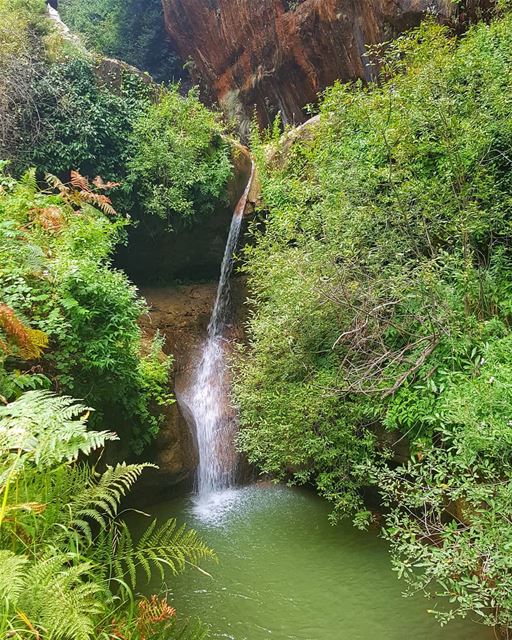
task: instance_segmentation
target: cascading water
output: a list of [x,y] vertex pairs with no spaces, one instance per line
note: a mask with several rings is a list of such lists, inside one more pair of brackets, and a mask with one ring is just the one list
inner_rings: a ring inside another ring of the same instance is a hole
[[239,238],[244,213],[254,174],[254,162],[249,180],[245,190],[234,212],[221,268],[221,273],[215,301],[200,362],[188,396],[188,407],[193,416],[196,428],[199,457],[197,480],[198,495],[201,500],[208,499],[214,494],[232,487],[235,483],[237,456],[233,441],[236,430],[236,420],[229,405],[228,392],[229,381],[226,361],[227,345],[226,333],[229,326],[231,308],[230,279],[233,267],[234,255]]

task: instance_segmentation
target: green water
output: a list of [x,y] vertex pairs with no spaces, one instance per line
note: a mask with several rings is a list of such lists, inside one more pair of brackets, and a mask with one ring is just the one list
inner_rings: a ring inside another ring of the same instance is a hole
[[151,508],[151,513],[163,518],[174,516],[197,529],[219,556],[219,564],[207,562],[204,566],[211,578],[193,570],[168,581],[174,593],[173,603],[182,617],[197,616],[211,624],[211,637],[240,640],[489,640],[492,636],[489,630],[471,622],[461,621],[442,629],[426,611],[434,605],[422,598],[401,598],[401,585],[391,570],[385,543],[374,533],[362,533],[347,525],[332,527],[328,522],[329,507],[312,493],[280,487],[257,485],[222,493],[216,505],[197,505],[192,498],[170,501]]

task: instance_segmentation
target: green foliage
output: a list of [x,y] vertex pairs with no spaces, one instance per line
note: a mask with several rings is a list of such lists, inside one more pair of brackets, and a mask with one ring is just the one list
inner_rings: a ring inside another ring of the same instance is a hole
[[133,156],[130,162],[130,179],[139,195],[143,210],[170,221],[177,216],[191,218],[194,214],[212,212],[224,196],[226,183],[231,173],[230,153],[227,141],[221,137],[222,127],[217,116],[201,104],[195,91],[191,91],[185,98],[180,95],[178,85],[161,95],[157,103],[151,106],[134,124],[133,141]]
[[[14,313],[24,348],[41,340],[51,343],[42,358],[24,355],[12,335],[0,353],[0,393],[9,400],[27,389],[50,387],[90,399],[96,408],[95,423],[106,419],[122,432],[130,429],[131,448],[138,453],[158,432],[160,407],[170,402],[167,390],[169,360],[161,357],[161,340],[142,346],[137,320],[145,307],[123,274],[110,267],[110,258],[117,243],[126,238],[126,221],[113,215],[110,198],[77,185],[81,195],[74,203],[57,178],[51,180],[59,194],[37,192],[36,179],[49,172],[66,182],[72,169],[91,177],[100,174],[110,184],[113,204],[137,219],[154,211],[173,220],[211,211],[222,198],[231,169],[227,147],[218,118],[201,105],[195,93],[181,98],[176,86],[166,92],[125,66],[98,59],[60,36],[44,14],[44,2],[37,0],[0,0],[3,38],[0,50],[0,96],[0,126],[0,158],[10,159],[9,169],[20,181],[3,178],[0,200],[1,309]],[[37,167],[26,174],[26,166]]]
[[[11,160],[11,172],[18,177],[30,166],[36,166],[38,179],[48,172],[66,181],[72,169],[92,178],[99,173],[105,180],[121,183],[111,195],[116,207],[136,219],[155,213],[175,223],[181,215],[189,221],[192,215],[211,212],[223,199],[227,180],[231,172],[228,144],[222,137],[223,129],[218,116],[209,111],[201,104],[195,91],[182,98],[178,85],[159,87],[147,76],[121,62],[101,58],[63,38],[44,15],[42,0],[38,5],[40,10],[31,18],[32,0],[1,0],[0,9],[6,16],[8,36],[0,48],[0,159]],[[112,6],[104,9],[120,20],[125,11],[134,25],[143,28],[136,9],[128,7],[126,2],[111,2]],[[89,3],[75,3],[74,9],[86,15],[101,13],[98,0],[96,7]],[[127,36],[124,42],[136,45],[134,39]],[[148,15],[155,11],[155,7],[146,7]]]
[[[88,409],[68,398],[62,398],[43,392],[30,392],[0,410],[0,599],[0,630],[2,637],[29,638],[37,637],[43,640],[86,640],[122,637],[132,640],[186,637],[176,625],[175,611],[168,606],[165,598],[148,600],[136,596],[136,575],[139,567],[149,579],[156,568],[161,573],[164,566],[173,574],[183,571],[186,564],[194,565],[205,558],[213,558],[213,552],[200,541],[194,531],[179,526],[172,520],[157,527],[153,522],[137,543],[133,542],[127,524],[120,518],[119,504],[147,465],[119,465],[101,472],[86,464],[72,464],[80,454],[102,446],[106,440],[116,438],[111,432],[93,433],[87,430]],[[190,628],[190,638],[204,638],[203,630]]]
[[19,464],[29,457],[37,467],[48,467],[59,463],[63,460],[74,461],[79,454],[89,455],[92,451],[103,446],[106,440],[116,439],[113,434],[106,432],[85,432],[84,421],[76,419],[93,411],[65,396],[55,396],[47,391],[29,391],[13,402],[0,408],[0,420],[3,428],[0,434],[0,447],[7,457],[16,458]]
[[[320,109],[320,121],[302,129],[255,140],[267,217],[253,224],[254,245],[245,250],[251,295],[250,346],[240,354],[235,395],[243,417],[239,445],[262,470],[299,482],[313,482],[334,504],[336,515],[361,509],[358,488],[376,483],[391,511],[386,527],[396,567],[414,586],[452,597],[453,611],[440,619],[475,611],[485,623],[510,625],[510,593],[508,539],[511,535],[509,502],[510,420],[512,401],[509,391],[512,257],[510,250],[512,127],[512,18],[507,13],[489,25],[479,24],[458,40],[444,28],[429,22],[388,48],[379,85],[337,85],[325,92]],[[400,444],[410,444],[414,462],[397,469],[380,461],[380,453],[395,442],[397,446],[385,456],[396,456]],[[361,525],[369,514],[361,510],[356,521]],[[445,509],[455,502],[464,513]]]
[[[120,87],[100,88],[101,81],[97,74],[99,61],[62,34],[56,26],[49,20],[44,0],[0,0],[1,35],[0,40],[0,158],[13,161],[13,170],[20,175],[28,166],[41,163],[41,169],[61,173],[77,167],[92,171],[90,159],[96,158],[95,166],[105,175],[112,172],[112,158],[122,150],[129,125],[129,114],[137,109],[133,97],[143,98],[141,88],[136,86],[138,75],[126,70],[126,78]],[[144,88],[144,83],[139,79],[138,84]]]
[[172,401],[167,391],[170,360],[162,355],[162,341],[159,336],[150,344],[143,343],[138,321],[146,306],[124,274],[111,268],[110,255],[126,223],[117,216],[113,219],[79,198],[97,199],[100,205],[105,196],[62,186],[58,195],[37,190],[32,171],[19,182],[6,178],[0,193],[0,278],[1,300],[31,332],[38,331],[49,341],[49,348],[35,358],[15,352],[0,354],[0,394],[9,399],[16,397],[24,388],[52,384],[54,388],[87,398],[97,409],[95,424],[109,418],[119,432],[129,431],[133,451],[139,452],[154,438],[159,429],[161,406]]
[[130,154],[130,140],[131,122],[149,106],[151,88],[140,78],[126,69],[122,72],[118,87],[112,85],[113,81],[107,77],[102,83],[101,69],[93,59],[73,56],[50,63],[32,87],[38,102],[39,132],[34,146],[33,131],[29,128],[25,133],[25,147],[21,153],[21,163],[36,166],[40,172],[49,172],[66,177],[71,169],[78,169],[85,175],[93,177],[99,173],[104,179],[119,180],[124,178],[126,164]]
[[443,624],[456,617],[476,613],[485,624],[507,628],[512,627],[512,621],[509,603],[512,590],[512,576],[509,556],[512,534],[510,523],[512,478],[510,472],[510,454],[512,443],[512,428],[510,413],[512,398],[510,387],[512,335],[508,334],[483,346],[481,355],[474,358],[473,366],[465,372],[453,371],[446,377],[445,386],[435,402],[436,425],[434,442],[416,442],[416,454],[404,465],[394,469],[382,462],[369,470],[372,480],[379,487],[387,508],[385,535],[391,545],[394,569],[406,582],[411,592],[420,591],[430,598],[441,595],[449,601],[447,608],[437,605],[433,611]]
[[44,2],[40,0],[0,0],[0,159],[14,156],[18,151],[22,136],[22,131],[26,128],[37,129],[37,100],[33,85],[40,73],[40,62],[44,57],[45,39],[49,31],[49,24],[44,18]]
[[165,30],[162,0],[90,0],[86,4],[80,0],[59,0],[59,11],[62,18],[71,30],[82,35],[87,45],[91,49],[108,56],[118,58],[142,70],[147,71],[158,81],[178,81],[183,75],[182,65],[170,44]]

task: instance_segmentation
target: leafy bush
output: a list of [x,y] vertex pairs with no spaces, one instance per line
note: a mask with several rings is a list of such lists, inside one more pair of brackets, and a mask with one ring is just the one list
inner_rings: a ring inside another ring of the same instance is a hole
[[59,0],[59,11],[64,21],[72,31],[81,34],[90,49],[111,57],[118,58],[149,73],[158,81],[179,81],[184,75],[182,64],[170,44],[165,29],[163,9],[161,0],[90,0],[86,4],[80,0]]
[[[375,484],[392,510],[386,520],[396,566],[416,586],[451,597],[454,609],[440,618],[477,612],[485,623],[510,625],[508,539],[511,534],[509,501],[512,399],[508,389],[512,262],[510,243],[512,128],[512,17],[507,13],[490,25],[479,24],[458,40],[444,28],[429,22],[390,46],[382,64],[382,77],[378,85],[337,85],[325,92],[320,109],[320,121],[297,132],[271,135],[256,144],[267,217],[253,224],[254,245],[245,250],[251,295],[250,344],[240,355],[235,395],[241,409],[240,446],[262,470],[299,482],[312,481],[334,504],[336,514],[357,512],[358,525],[369,518],[358,496],[361,486]],[[396,458],[400,444],[409,443],[415,458],[407,466],[379,462],[381,453]]]
[[2,498],[0,513],[0,595],[1,602],[0,629],[2,637],[82,640],[124,638],[131,640],[185,638],[200,640],[205,637],[205,630],[190,627],[189,632],[177,628],[176,613],[164,596],[147,599],[135,596],[137,570],[141,571],[149,579],[153,572],[177,574],[190,564],[195,565],[203,559],[213,557],[213,553],[192,530],[177,526],[174,519],[159,525],[154,521],[135,543],[119,511],[119,504],[147,465],[120,465],[108,468],[102,473],[84,463],[77,464],[78,456],[96,450],[115,437],[112,433],[87,431],[87,418],[92,410],[66,397],[59,397],[46,392],[32,391],[0,409],[0,491]]
[[[126,221],[116,216],[110,200],[100,199],[98,189],[78,184],[70,190],[56,179],[59,194],[39,193],[34,182],[48,172],[67,182],[71,168],[91,177],[100,172],[109,186],[116,207],[138,219],[153,210],[174,217],[210,211],[221,197],[231,169],[226,144],[221,137],[222,128],[217,117],[202,106],[194,93],[182,99],[176,87],[166,92],[123,66],[110,67],[59,35],[44,14],[44,3],[37,0],[0,0],[0,13],[5,19],[5,40],[0,47],[0,66],[8,72],[0,80],[9,111],[0,125],[0,151],[14,176],[22,176],[28,165],[37,167],[18,182],[5,178],[0,196],[0,250],[5,260],[0,268],[1,301],[27,330],[43,331],[50,343],[40,362],[19,362],[18,354],[6,353],[0,375],[3,396],[13,398],[25,388],[48,386],[91,399],[97,408],[96,421],[110,416],[120,430],[130,428],[133,450],[140,451],[158,432],[160,405],[170,402],[166,391],[169,361],[156,355],[160,350],[147,345],[141,354],[141,337],[136,321],[145,308],[123,274],[112,269],[109,261],[116,244],[125,238]],[[161,155],[153,157],[155,142],[145,136],[162,133]]]
[[[211,212],[222,199],[227,180],[231,172],[228,144],[222,137],[223,127],[218,116],[201,105],[195,90],[185,97],[180,96],[179,85],[158,88],[151,79],[122,63],[105,60],[63,38],[44,15],[44,2],[37,0],[0,0],[0,13],[6,17],[6,43],[0,47],[1,92],[0,127],[0,159],[11,161],[10,170],[18,177],[30,166],[36,166],[38,179],[47,171],[67,181],[71,168],[91,177],[99,173],[105,179],[122,183],[111,195],[117,208],[137,219],[153,212],[176,223],[182,215],[189,221],[192,215]],[[123,12],[125,3],[119,3],[114,12]],[[79,3],[86,13],[92,8]]]
[[[130,425],[132,448],[138,453],[156,434],[160,423],[159,406],[171,400],[166,391],[170,360],[162,356],[160,339],[142,351],[142,336],[137,322],[146,307],[123,273],[113,270],[110,264],[110,255],[126,223],[123,219],[103,214],[89,203],[109,209],[108,199],[78,174],[74,174],[75,185],[66,186],[54,179],[59,193],[38,191],[32,171],[20,183],[6,177],[0,191],[0,279],[1,301],[30,332],[42,332],[49,347],[45,353],[27,354],[16,343],[2,354],[1,394],[8,399],[16,397],[24,388],[43,385],[85,397],[98,408],[98,422],[107,414],[121,431]],[[4,343],[11,344],[18,334],[0,321]]]
[[0,112],[0,159],[12,161],[12,170],[19,175],[30,166],[37,166],[40,175],[47,171],[66,177],[72,168],[79,168],[88,175],[99,172],[106,177],[122,176],[127,157],[131,119],[148,104],[150,91],[146,83],[135,74],[126,70],[119,86],[115,86],[110,78],[100,79],[97,60],[62,37],[44,13],[45,2],[34,0],[1,0],[2,29],[6,32],[0,50],[2,108]]
[[220,136],[223,130],[218,117],[201,104],[195,91],[191,91],[185,99],[180,95],[178,85],[159,96],[159,100],[135,121],[132,140],[133,156],[130,162],[130,178],[140,199],[142,209],[170,221],[178,216],[189,218],[195,214],[212,212],[225,194],[226,183],[231,173],[231,168],[228,142]]
[[78,169],[85,175],[92,177],[98,173],[106,179],[119,181],[125,177],[127,161],[130,155],[130,134],[132,121],[149,106],[151,89],[142,79],[126,70],[122,74],[119,87],[111,86],[109,78],[102,82],[94,60],[85,57],[73,56],[68,59],[58,60],[49,65],[34,86],[38,101],[38,116],[40,120],[40,129],[36,144],[30,140],[31,130],[25,132],[27,148],[22,156],[23,163],[36,166],[41,174],[48,171],[62,177],[67,176],[72,168]]

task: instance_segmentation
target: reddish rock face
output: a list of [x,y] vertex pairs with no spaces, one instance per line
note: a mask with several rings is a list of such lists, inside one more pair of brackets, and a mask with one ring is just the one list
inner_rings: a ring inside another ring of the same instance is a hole
[[[211,101],[218,101],[225,111],[245,122],[251,119],[255,108],[261,124],[268,124],[279,109],[286,122],[302,122],[305,118],[302,107],[315,101],[318,93],[337,79],[371,78],[373,71],[365,56],[366,46],[388,40],[407,28],[416,25],[429,10],[443,20],[451,19],[455,5],[449,0],[163,0],[166,27],[176,49],[184,61],[188,59],[194,80],[201,83]],[[467,4],[478,4],[478,0],[468,0]]]

